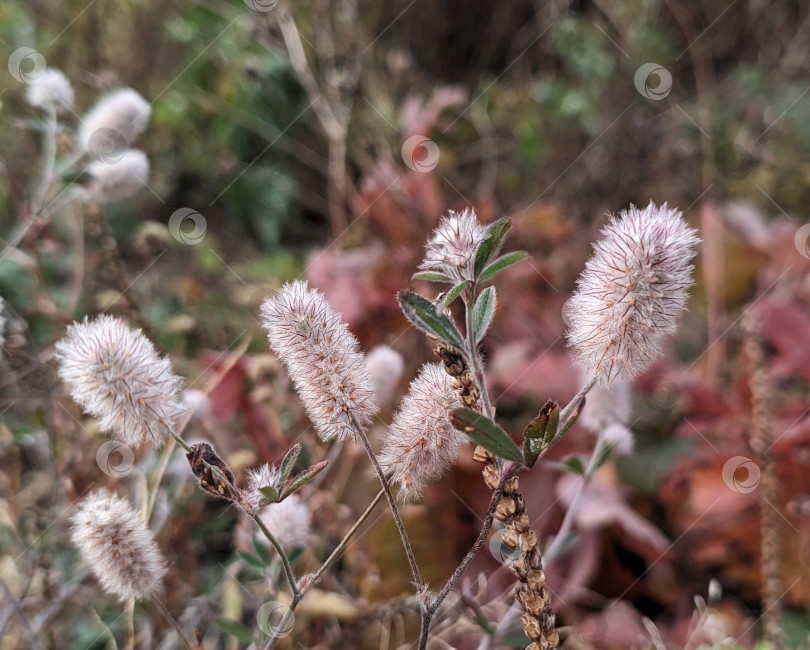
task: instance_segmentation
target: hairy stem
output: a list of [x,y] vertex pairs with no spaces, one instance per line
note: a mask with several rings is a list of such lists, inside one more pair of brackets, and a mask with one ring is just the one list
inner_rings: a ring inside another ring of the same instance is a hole
[[170,624],[177,634],[183,646],[189,650],[193,650],[191,644],[179,624],[159,598],[153,596],[152,601],[161,612],[166,620]]
[[414,553],[397,505],[383,470],[364,430],[350,412],[350,414],[355,430],[363,445],[373,465],[386,497],[401,538],[402,543],[405,550],[417,590],[421,590],[423,584]]

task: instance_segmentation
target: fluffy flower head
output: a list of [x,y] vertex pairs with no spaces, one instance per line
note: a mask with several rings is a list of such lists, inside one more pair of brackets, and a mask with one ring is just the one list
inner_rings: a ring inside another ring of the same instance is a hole
[[391,401],[398,385],[404,369],[404,361],[401,355],[394,349],[386,345],[380,345],[369,351],[364,359],[375,390],[377,404],[381,407]]
[[116,596],[124,602],[132,598],[142,599],[149,596],[159,589],[165,569],[165,563],[150,531],[131,507],[128,501],[107,490],[100,490],[91,494],[81,502],[73,519],[72,539],[105,591]]
[[269,486],[279,488],[280,476],[280,470],[266,462],[265,464],[257,468],[247,470],[248,480],[248,488],[245,495],[245,504],[250,511],[258,510],[262,505],[267,503],[267,497],[258,490]]
[[428,483],[441,477],[456,460],[460,449],[467,441],[466,437],[453,426],[449,418],[450,410],[464,406],[452,384],[451,379],[439,362],[424,365],[415,379],[411,382],[409,390],[385,435],[380,461],[393,481],[401,485],[403,498],[417,497]]
[[353,430],[353,418],[361,425],[367,425],[377,410],[373,386],[357,341],[339,315],[331,308],[322,294],[308,287],[307,282],[297,281],[285,285],[262,305],[261,316],[271,349],[285,365],[312,422],[322,440],[344,440]]
[[612,220],[603,230],[604,238],[594,245],[594,254],[588,261],[578,281],[576,291],[566,306],[566,314],[570,327],[567,335],[570,346],[575,349],[577,364],[608,386],[613,379],[628,381],[644,370],[659,356],[664,338],[675,332],[677,317],[685,307],[689,288],[693,285],[691,263],[698,240],[695,231],[684,222],[680,211],[651,203],[643,211],[633,206]]
[[67,336],[55,345],[60,363],[59,376],[70,386],[73,399],[88,413],[97,418],[101,429],[115,435],[125,444],[136,448],[146,440],[150,440],[157,446],[162,445],[167,428],[172,427],[184,408],[176,399],[182,382],[172,371],[170,361],[159,357],[153,345],[140,330],[131,330],[118,319],[107,315],[102,315],[94,320],[75,323],[68,327]]
[[77,135],[78,141],[85,150],[95,154],[96,140],[116,140],[121,147],[134,141],[146,128],[151,112],[151,107],[141,95],[131,88],[122,88],[112,92],[101,98],[83,118]]
[[46,109],[53,108],[57,113],[69,111],[73,106],[75,96],[71,84],[65,75],[59,69],[47,68],[41,75],[30,82],[26,89],[26,100],[32,106]]
[[[310,513],[305,503],[298,495],[294,494],[280,502],[269,504],[257,514],[283,548],[291,549],[297,547],[306,545],[310,527]],[[257,539],[262,540],[266,539],[258,528],[255,534]]]
[[455,277],[469,277],[471,273],[471,267],[474,262],[478,248],[487,236],[487,228],[479,223],[474,210],[468,208],[461,212],[450,211],[447,216],[442,217],[430,240],[426,244],[426,254],[420,268],[424,270],[435,271],[449,271]]
[[103,160],[95,160],[86,168],[92,179],[87,189],[90,196],[93,200],[102,203],[127,198],[144,186],[148,179],[150,166],[147,156],[141,150],[127,149],[108,162]]

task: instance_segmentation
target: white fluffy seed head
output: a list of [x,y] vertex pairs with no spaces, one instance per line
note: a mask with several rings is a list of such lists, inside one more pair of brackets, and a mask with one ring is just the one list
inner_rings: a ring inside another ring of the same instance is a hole
[[132,508],[128,501],[107,490],[99,490],[85,498],[78,506],[78,510],[72,519],[73,526],[72,539],[104,590],[124,601],[134,598],[141,599],[151,596],[160,588],[162,576],[165,572],[165,563],[151,532]]
[[442,217],[438,226],[434,231],[432,236],[425,246],[426,251],[424,259],[420,266],[421,270],[450,272],[456,278],[469,278],[472,274],[472,269],[478,248],[487,236],[487,228],[478,222],[475,211],[469,208],[461,212],[449,211],[447,216]]
[[89,414],[97,418],[101,429],[116,436],[125,444],[136,448],[148,439],[157,446],[161,446],[169,428],[174,428],[177,419],[184,410],[177,397],[183,381],[172,373],[170,361],[159,357],[153,345],[140,330],[131,330],[118,319],[108,315],[102,315],[92,321],[74,322],[68,329],[65,338],[55,345],[60,364],[60,377],[70,386],[72,398]]
[[127,198],[139,190],[147,183],[150,167],[148,159],[144,152],[134,149],[127,149],[119,154],[120,157],[110,161],[96,160],[88,165],[87,170],[92,179],[87,188],[89,198],[99,203],[103,203]]
[[[302,546],[306,546],[310,529],[310,513],[305,502],[295,493],[281,502],[269,504],[260,510],[258,515],[283,548],[290,549]],[[261,531],[256,529],[255,536],[257,540],[267,540]]]
[[427,484],[441,477],[457,459],[461,446],[467,442],[466,437],[453,426],[449,418],[449,413],[452,409],[464,407],[445,370],[440,363],[430,363],[423,366],[416,378],[412,381],[399,409],[384,436],[383,449],[378,459],[393,481],[400,484],[403,499],[418,497]]
[[269,486],[279,488],[280,474],[279,469],[266,462],[264,465],[247,471],[248,479],[248,489],[245,498],[245,503],[249,509],[254,511],[259,509],[263,505],[267,503],[267,497],[258,490]]
[[140,94],[131,88],[121,88],[102,97],[82,119],[77,135],[78,142],[85,150],[92,153],[94,139],[110,140],[110,132],[115,133],[115,139],[120,139],[121,144],[128,144],[134,141],[145,129],[148,123],[151,112],[151,106]]
[[313,424],[321,439],[342,441],[354,431],[353,418],[361,426],[368,425],[377,410],[373,385],[357,340],[337,313],[331,308],[322,294],[308,287],[307,282],[297,281],[286,285],[262,304],[261,317],[271,349],[284,364]]
[[377,405],[381,407],[387,404],[392,400],[404,370],[404,361],[401,354],[387,345],[379,345],[366,354],[365,361],[375,392]]
[[604,238],[594,245],[594,254],[588,261],[578,281],[576,290],[566,307],[566,316],[570,326],[567,336],[570,346],[574,348],[578,365],[608,386],[614,379],[629,381],[648,367],[660,355],[663,339],[676,331],[676,319],[685,307],[689,288],[693,285],[691,261],[695,254],[695,247],[699,241],[695,231],[684,222],[680,211],[651,203],[642,211],[633,206],[616,217],[603,229]]
[[46,109],[52,109],[59,113],[67,112],[72,109],[75,97],[71,84],[65,75],[59,69],[47,68],[44,73],[29,83],[26,88],[26,99],[30,106]]

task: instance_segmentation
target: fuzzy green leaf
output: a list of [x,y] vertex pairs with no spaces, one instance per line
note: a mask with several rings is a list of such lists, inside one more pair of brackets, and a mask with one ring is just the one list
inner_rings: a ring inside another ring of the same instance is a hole
[[329,462],[328,460],[324,460],[310,467],[297,476],[283,492],[279,500],[282,501],[294,493],[303,486],[314,478],[319,473],[328,466]]
[[449,305],[470,285],[470,280],[465,280],[455,286],[447,292],[436,306],[436,312],[440,314],[444,313]]
[[262,562],[265,566],[269,566],[271,562],[269,551],[267,547],[254,538],[253,543],[254,548],[257,556]]
[[433,282],[446,283],[450,284],[454,282],[454,279],[442,273],[426,271],[415,273],[411,278],[415,280],[421,280]]
[[448,316],[438,314],[435,305],[425,297],[410,291],[402,290],[398,295],[400,306],[407,319],[414,325],[420,329],[459,349],[463,348],[462,337]]
[[282,488],[286,483],[301,451],[301,443],[294,443],[287,452],[280,465],[280,472],[278,488]]
[[239,551],[238,554],[241,559],[247,564],[252,567],[259,569],[263,569],[265,565],[264,564],[259,557],[248,552],[243,551]]
[[480,245],[477,252],[474,268],[474,277],[478,280],[480,275],[489,262],[498,252],[512,226],[511,219],[503,218],[494,222],[488,228],[487,237]]
[[521,251],[511,252],[498,258],[486,266],[478,277],[478,281],[484,281],[489,279],[501,271],[528,257],[528,253]]
[[450,418],[455,428],[466,434],[475,442],[501,458],[522,464],[523,457],[519,449],[506,432],[493,421],[484,415],[470,409],[458,408],[450,412]]
[[476,343],[482,340],[491,323],[495,313],[497,302],[496,291],[494,287],[488,287],[482,291],[475,303],[473,310],[473,317],[474,339]]
[[279,491],[275,486],[264,486],[257,489],[263,496],[267,498],[269,504],[278,501]]

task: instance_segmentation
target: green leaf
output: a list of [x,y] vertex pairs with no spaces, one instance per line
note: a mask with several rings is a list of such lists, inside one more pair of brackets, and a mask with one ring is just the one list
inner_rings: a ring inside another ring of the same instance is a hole
[[414,325],[420,329],[459,349],[463,348],[462,337],[449,317],[445,315],[439,315],[434,304],[426,298],[413,292],[402,290],[398,295],[400,306],[407,319]]
[[498,258],[484,268],[478,278],[479,281],[484,281],[489,279],[501,271],[528,257],[528,253],[521,251],[511,252]]
[[492,257],[497,254],[505,238],[512,226],[511,220],[506,218],[502,218],[491,224],[488,228],[486,239],[480,245],[477,252],[474,268],[474,276],[477,280],[481,273],[489,262]]
[[223,618],[216,619],[216,624],[228,634],[235,637],[243,643],[247,643],[249,644],[254,642],[254,636],[250,630],[240,622]]
[[494,287],[488,287],[482,291],[475,303],[473,310],[473,327],[475,344],[482,340],[491,323],[495,313],[497,301],[496,291]]
[[287,554],[291,566],[294,566],[297,562],[303,555],[306,549],[302,546],[298,547],[295,547],[292,551]]
[[257,489],[262,495],[268,499],[268,503],[274,503],[278,501],[279,491],[275,486],[264,486]]
[[310,467],[297,476],[283,492],[279,500],[282,501],[291,495],[315,477],[319,473],[328,466],[329,462],[328,460],[324,460]]
[[277,486],[280,490],[285,485],[296,462],[301,451],[301,443],[296,443],[289,448],[280,465],[280,473],[279,482]]
[[501,458],[522,464],[524,460],[519,449],[506,432],[493,421],[484,415],[470,409],[458,408],[450,412],[450,418],[455,428],[465,433],[475,442]]
[[248,552],[243,551],[239,551],[238,554],[241,559],[247,564],[252,567],[260,569],[264,569],[265,565],[260,558]]
[[470,280],[465,280],[455,286],[444,295],[441,300],[436,306],[436,312],[439,314],[443,314],[447,308],[470,284]]
[[253,543],[254,548],[258,557],[262,562],[265,566],[269,566],[271,562],[269,551],[266,545],[262,544],[258,540],[254,538]]
[[415,273],[412,277],[412,279],[443,283],[452,283],[454,282],[453,278],[441,273],[424,271]]
[[538,414],[527,426],[523,432],[524,438],[535,439],[541,440],[547,448],[556,435],[559,424],[560,411],[560,407],[554,400],[548,399],[541,408]]
[[579,475],[584,475],[589,459],[587,456],[577,455],[566,456],[561,462],[550,462],[546,463],[547,467],[568,473],[573,473]]

